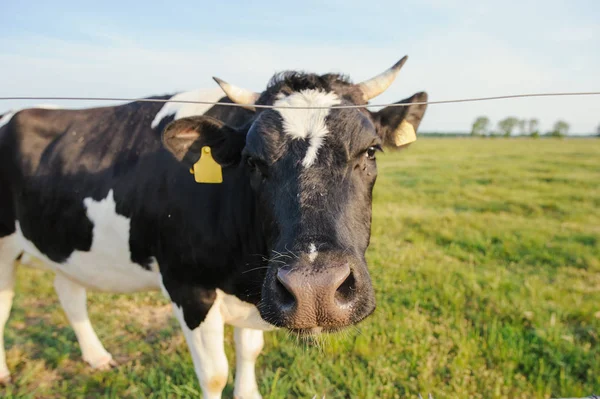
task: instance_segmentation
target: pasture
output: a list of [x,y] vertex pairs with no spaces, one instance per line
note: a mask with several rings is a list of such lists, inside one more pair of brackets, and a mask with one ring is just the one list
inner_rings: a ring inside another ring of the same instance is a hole
[[[266,345],[257,370],[260,389],[265,398],[311,398],[315,394],[329,398],[416,398],[418,393],[432,393],[435,398],[525,398],[580,397],[600,393],[600,139],[475,139],[423,138],[404,151],[379,155],[379,176],[374,195],[373,234],[368,258],[379,304],[375,314],[349,332],[307,344],[284,332],[266,333]],[[15,303],[6,331],[7,357],[15,383],[0,390],[2,398],[151,398],[196,397],[200,390],[183,336],[160,292],[131,295],[89,294],[89,313],[100,339],[121,365],[108,372],[91,372],[80,359],[79,347],[54,294],[50,273],[20,267]],[[233,366],[232,331],[227,329],[228,359]],[[233,396],[233,373],[224,396]]]

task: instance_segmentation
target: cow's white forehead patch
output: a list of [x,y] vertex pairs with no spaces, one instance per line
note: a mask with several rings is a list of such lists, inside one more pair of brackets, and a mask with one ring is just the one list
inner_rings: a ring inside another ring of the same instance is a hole
[[[295,139],[302,139],[309,140],[309,147],[304,158],[302,163],[304,167],[308,168],[313,164],[316,159],[319,149],[322,145],[325,138],[329,132],[326,125],[325,120],[330,111],[330,108],[314,109],[292,109],[276,108],[282,117],[285,133]],[[278,99],[274,104],[275,106],[314,107],[328,107],[342,103],[338,96],[332,92],[325,92],[318,90],[304,90],[292,94],[286,97]]]

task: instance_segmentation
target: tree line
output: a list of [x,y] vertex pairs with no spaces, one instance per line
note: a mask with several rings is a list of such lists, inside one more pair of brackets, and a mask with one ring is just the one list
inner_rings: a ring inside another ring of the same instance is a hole
[[[534,137],[544,136],[555,137],[563,137],[568,134],[570,127],[568,123],[562,120],[556,121],[551,130],[542,134],[539,128],[539,120],[535,118],[527,119],[521,119],[514,117],[508,117],[498,122],[496,131],[493,129],[489,118],[485,116],[479,116],[473,123],[471,131],[471,136],[500,136],[509,137],[516,133],[527,136]],[[600,124],[597,128],[597,135],[600,136]]]

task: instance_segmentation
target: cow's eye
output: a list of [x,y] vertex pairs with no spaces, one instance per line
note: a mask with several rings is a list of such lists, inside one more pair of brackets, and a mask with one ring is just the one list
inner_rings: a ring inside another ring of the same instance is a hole
[[378,146],[371,146],[366,150],[365,155],[368,159],[373,160],[375,159],[376,152],[381,150],[382,149]]
[[266,178],[268,169],[266,163],[263,161],[259,159],[251,157],[246,157],[246,161],[245,161],[250,171],[254,172],[258,172],[263,176],[261,177]]
[[251,170],[256,169],[256,161],[255,159],[251,157],[247,157],[246,160],[246,164]]

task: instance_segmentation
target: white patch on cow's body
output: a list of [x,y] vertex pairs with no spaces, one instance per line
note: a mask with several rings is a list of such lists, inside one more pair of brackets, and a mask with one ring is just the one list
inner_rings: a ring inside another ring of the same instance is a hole
[[[210,104],[180,103],[174,102],[167,102],[164,105],[156,115],[151,124],[152,129],[157,127],[164,118],[173,115],[175,120],[191,116],[202,115],[214,105]],[[225,96],[221,88],[216,88],[214,89],[202,89],[180,93],[173,96],[170,100],[189,101],[196,101],[217,102]]]
[[162,293],[165,297],[167,299],[170,301],[171,301],[171,298],[169,293],[164,285],[163,279],[161,274],[160,281],[160,289]]
[[[5,113],[4,113],[0,119],[0,128],[8,123],[12,118],[19,110],[10,110]],[[60,106],[52,104],[40,104],[30,108],[52,109],[60,109]]]
[[[295,139],[301,139],[310,140],[309,146],[302,163],[305,168],[309,167],[315,162],[319,149],[322,145],[325,138],[329,132],[326,123],[326,118],[330,112],[330,108],[314,109],[298,109],[276,108],[282,117],[285,133]],[[325,92],[317,90],[305,90],[291,94],[287,97],[279,98],[274,104],[275,106],[300,107],[330,107],[341,103],[339,97],[333,92]]]
[[9,316],[14,295],[15,265],[14,261],[21,251],[17,238],[17,234],[13,234],[0,239],[0,383],[9,381],[10,375],[6,362],[4,346],[4,328]]
[[316,247],[314,243],[311,243],[309,247],[309,254],[308,256],[311,263],[317,258],[318,254]]
[[0,119],[0,128],[8,123],[12,118],[16,112],[17,111],[9,111],[3,115]]
[[[270,331],[278,328],[268,323],[261,317],[257,307],[254,305],[243,301],[233,295],[227,294],[220,289],[216,289],[216,298],[211,309],[217,308],[220,313],[224,323],[239,328],[247,328],[265,331]],[[160,287],[164,296],[170,300],[170,295],[164,286],[161,279]]]
[[58,105],[54,104],[39,104],[31,108],[37,108],[53,110],[62,109],[62,107]]
[[[268,323],[261,317],[257,307],[254,305],[243,301],[233,295],[227,294],[220,289],[216,289],[216,298],[211,309],[217,308],[220,313],[224,323],[240,328],[248,328],[257,330],[268,331],[278,328]],[[164,296],[170,300],[170,295],[162,282],[161,277],[160,288]]]
[[91,198],[85,198],[83,202],[87,210],[88,219],[93,223],[92,238],[92,244],[89,251],[74,251],[64,263],[54,262],[36,248],[34,243],[28,240],[22,232],[18,221],[16,225],[17,231],[23,250],[41,259],[53,270],[59,271],[72,280],[87,288],[100,291],[121,293],[160,289],[160,281],[157,265],[151,265],[151,271],[146,270],[138,264],[132,262],[129,246],[130,219],[116,213],[116,206],[111,189],[106,198],[100,201],[96,201]]
[[276,327],[266,322],[261,316],[256,306],[238,299],[236,296],[227,294],[217,288],[217,299],[215,302],[219,307],[225,323],[237,327],[244,328],[248,328],[266,331],[277,329]]

